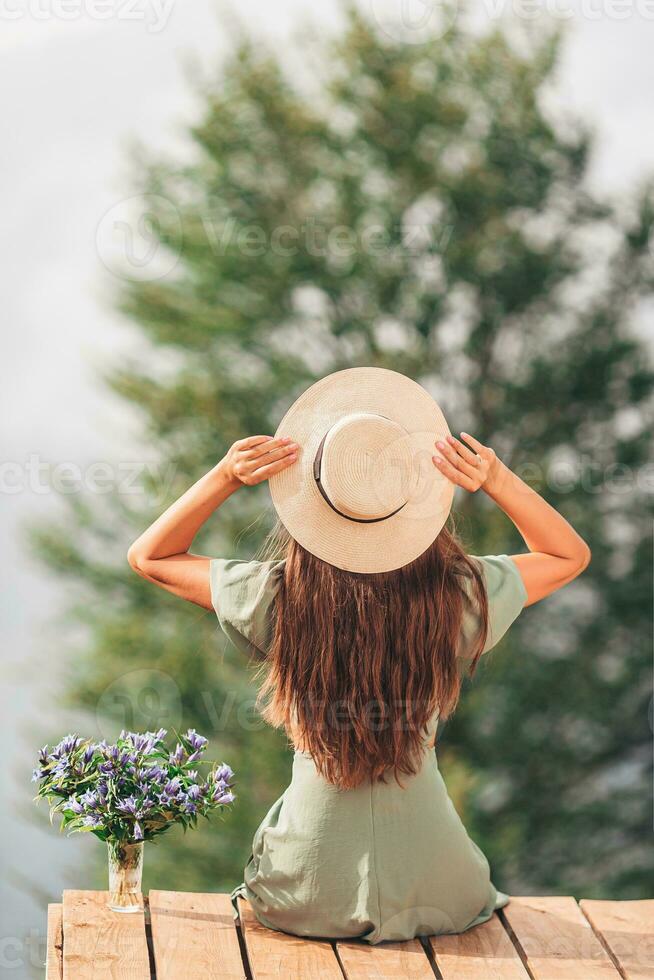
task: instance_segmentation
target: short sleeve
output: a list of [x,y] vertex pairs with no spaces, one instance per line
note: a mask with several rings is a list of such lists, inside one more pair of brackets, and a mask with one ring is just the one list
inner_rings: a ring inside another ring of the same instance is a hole
[[[486,653],[500,641],[523,608],[527,598],[527,592],[518,567],[509,555],[468,556],[480,566],[488,597],[488,630],[482,653]],[[472,606],[464,614],[463,639],[462,656],[466,656],[467,650],[477,634],[479,623],[478,615]]]
[[222,629],[237,649],[249,655],[259,656],[267,654],[272,638],[274,602],[283,574],[284,561],[243,561],[231,559],[211,559],[210,564],[210,582],[212,603]]

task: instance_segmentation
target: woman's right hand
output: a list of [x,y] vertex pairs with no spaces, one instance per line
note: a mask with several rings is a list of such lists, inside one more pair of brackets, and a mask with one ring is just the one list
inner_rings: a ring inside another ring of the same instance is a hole
[[453,483],[473,493],[482,487],[489,491],[498,478],[501,463],[492,448],[484,445],[468,433],[462,432],[461,437],[469,443],[469,447],[451,435],[446,436],[447,441],[438,441],[434,444],[440,454],[433,457],[434,465]]
[[240,485],[252,486],[263,482],[296,462],[299,445],[287,437],[277,439],[270,436],[258,435],[239,440],[233,444],[220,464],[220,468],[224,470],[226,476],[236,489]]

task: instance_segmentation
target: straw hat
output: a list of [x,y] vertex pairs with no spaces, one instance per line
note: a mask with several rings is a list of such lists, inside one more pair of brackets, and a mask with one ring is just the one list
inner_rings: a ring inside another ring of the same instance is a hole
[[432,463],[435,439],[443,439],[450,431],[440,408],[424,388],[404,375],[386,369],[363,367],[336,372],[315,383],[298,398],[281,421],[276,435],[289,437],[299,445],[298,462],[269,479],[273,504],[286,530],[308,551],[336,567],[355,572],[370,573],[394,570],[416,559],[430,546],[442,528],[451,509],[454,487]]

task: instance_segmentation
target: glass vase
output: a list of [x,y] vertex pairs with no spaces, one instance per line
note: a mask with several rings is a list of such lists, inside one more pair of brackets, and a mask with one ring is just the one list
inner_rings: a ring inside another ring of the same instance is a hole
[[138,912],[142,910],[141,886],[143,862],[143,842],[116,842],[108,841],[109,898],[108,907],[114,911],[125,913]]

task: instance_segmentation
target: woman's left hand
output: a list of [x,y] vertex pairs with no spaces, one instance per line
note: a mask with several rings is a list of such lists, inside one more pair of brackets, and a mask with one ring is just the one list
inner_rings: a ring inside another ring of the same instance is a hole
[[157,519],[131,546],[128,553],[129,564],[140,575],[172,593],[207,609],[212,609],[209,557],[190,553],[189,549],[199,529],[217,508],[236,490],[243,485],[255,485],[293,464],[297,458],[298,446],[287,438],[278,439],[263,435],[247,437],[234,443],[221,461],[190,488]]
[[250,486],[259,484],[296,462],[299,446],[287,437],[275,439],[269,436],[252,436],[237,441],[233,444],[220,464],[229,479],[237,486],[241,484]]

